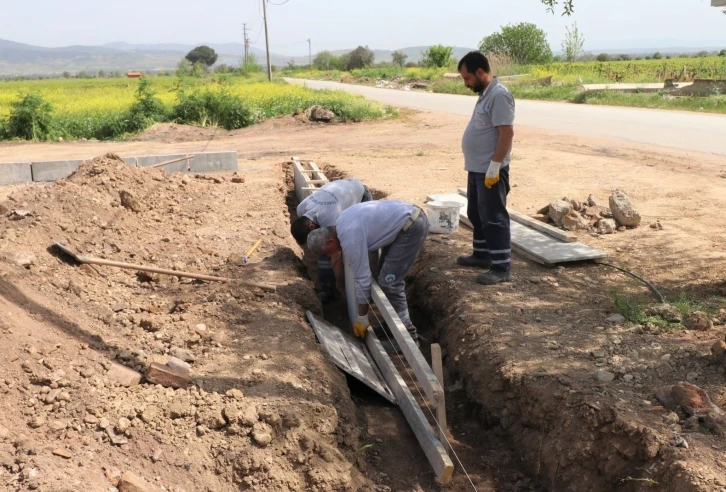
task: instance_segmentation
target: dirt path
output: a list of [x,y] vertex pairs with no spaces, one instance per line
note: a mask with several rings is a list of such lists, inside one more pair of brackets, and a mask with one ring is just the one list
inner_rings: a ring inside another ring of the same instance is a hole
[[[539,483],[547,490],[577,490],[587,482],[592,490],[634,490],[650,483],[626,479],[654,477],[665,490],[719,490],[722,473],[724,441],[700,427],[689,430],[685,414],[676,423],[648,410],[658,404],[653,393],[658,386],[685,380],[690,373],[716,404],[726,407],[724,376],[709,354],[709,346],[725,332],[721,324],[709,332],[653,331],[604,323],[614,309],[612,292],[648,298],[646,288],[613,270],[585,265],[550,271],[515,256],[513,284],[490,290],[472,283],[472,273],[453,266],[454,257],[469,250],[470,233],[463,229],[450,240],[429,240],[410,290],[419,312],[431,321],[430,341],[438,340],[446,349],[447,385],[462,388],[449,395],[452,427],[469,453],[463,453],[471,463],[487,463],[479,477],[481,490],[507,490],[518,482],[523,491]],[[644,226],[621,234],[593,237],[581,232],[580,240],[610,253],[612,262],[631,268],[657,284],[671,301],[683,295],[716,310],[726,307],[722,301],[726,263],[726,236],[721,219],[726,201],[726,164],[720,156],[662,149],[620,141],[568,136],[520,128],[515,138],[510,204],[514,210],[531,213],[565,194],[583,200],[591,193],[606,199],[613,187],[626,191],[644,216]],[[465,182],[459,146],[466,118],[434,113],[410,114],[397,121],[361,125],[307,126],[286,118],[232,133],[162,126],[132,142],[0,145],[2,161],[91,156],[110,151],[128,154],[198,151],[208,143],[207,150],[238,150],[248,183],[266,182],[284,159],[295,154],[330,166],[394,197],[422,204],[428,193],[453,192]],[[377,410],[360,404],[356,424],[364,430],[360,445],[374,438],[363,467],[376,482],[401,490],[436,490],[424,462],[402,480],[391,465],[402,451],[383,441],[402,423],[391,420],[389,429],[372,426]],[[204,234],[221,234],[225,254],[244,250],[227,230],[234,223],[238,231],[257,230],[248,220],[267,221],[265,199],[261,194],[251,215],[204,224]],[[599,386],[592,377],[600,367],[591,353],[605,352],[606,368],[618,375],[611,385]],[[276,243],[289,245],[282,215],[275,219],[272,236]],[[673,447],[675,434],[686,436],[690,448]],[[218,195],[202,203],[211,208],[224,197]],[[271,301],[266,313],[278,311],[282,301]],[[513,463],[522,464],[531,481],[517,472]],[[650,229],[647,225],[660,219],[664,230]],[[671,360],[669,373],[662,372],[664,360]],[[503,479],[494,472],[504,464],[505,473]],[[381,456],[374,460],[376,444],[381,445]],[[288,245],[292,259],[301,252]],[[0,199],[12,190],[0,188]],[[457,488],[465,483],[457,472]],[[234,358],[225,369],[234,372]]]

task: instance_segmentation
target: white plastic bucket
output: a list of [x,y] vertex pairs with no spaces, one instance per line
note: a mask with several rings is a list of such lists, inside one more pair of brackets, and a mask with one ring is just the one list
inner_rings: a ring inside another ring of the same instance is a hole
[[451,201],[433,201],[426,204],[427,210],[427,216],[429,221],[431,233],[449,234],[454,233],[458,230],[459,225],[461,204]]

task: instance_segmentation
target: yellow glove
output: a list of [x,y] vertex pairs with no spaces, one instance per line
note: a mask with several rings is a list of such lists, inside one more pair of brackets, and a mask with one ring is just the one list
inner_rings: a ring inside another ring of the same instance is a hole
[[501,167],[501,163],[491,161],[485,176],[485,186],[490,189],[500,181],[499,172]]
[[354,335],[361,338],[365,338],[369,327],[370,327],[370,323],[367,315],[359,315],[354,323]]

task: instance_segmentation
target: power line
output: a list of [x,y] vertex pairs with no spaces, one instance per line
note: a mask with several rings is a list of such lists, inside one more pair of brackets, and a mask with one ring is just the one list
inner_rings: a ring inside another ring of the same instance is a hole
[[275,3],[268,0],[267,4],[268,3],[272,4],[270,5],[280,6],[285,4],[289,2],[291,0],[285,0],[284,2],[280,3]]

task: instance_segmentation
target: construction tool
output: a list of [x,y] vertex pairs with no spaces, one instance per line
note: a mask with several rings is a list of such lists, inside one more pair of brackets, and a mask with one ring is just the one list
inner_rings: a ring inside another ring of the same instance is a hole
[[261,245],[263,239],[259,239],[250,249],[247,253],[243,256],[242,261],[244,265],[248,264],[251,256],[257,248]]
[[276,292],[276,286],[259,283],[233,279],[224,277],[212,276],[187,272],[165,269],[154,267],[119,262],[97,258],[78,255],[68,248],[60,243],[56,242],[53,245],[62,252],[80,263],[87,264],[108,266],[125,269],[141,271],[194,279],[200,280],[233,283],[250,287],[258,288],[272,292]]

